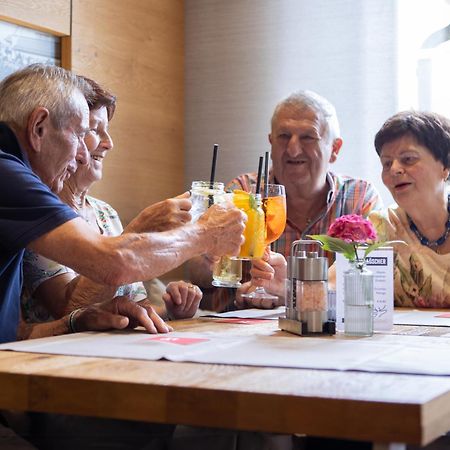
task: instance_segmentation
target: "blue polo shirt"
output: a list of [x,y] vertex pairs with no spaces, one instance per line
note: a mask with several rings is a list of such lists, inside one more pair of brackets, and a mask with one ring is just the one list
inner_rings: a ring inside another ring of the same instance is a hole
[[21,148],[13,131],[4,123],[0,122],[0,342],[7,342],[16,340],[20,309],[20,298],[22,286],[22,260],[25,247],[34,240],[70,220],[78,217],[74,211],[59,200],[32,170],[25,153]]

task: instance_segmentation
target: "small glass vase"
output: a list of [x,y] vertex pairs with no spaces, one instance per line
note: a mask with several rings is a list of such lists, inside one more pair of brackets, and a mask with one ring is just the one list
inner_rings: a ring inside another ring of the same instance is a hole
[[364,263],[352,261],[350,269],[344,272],[344,330],[346,335],[355,336],[373,336],[373,273],[367,269]]

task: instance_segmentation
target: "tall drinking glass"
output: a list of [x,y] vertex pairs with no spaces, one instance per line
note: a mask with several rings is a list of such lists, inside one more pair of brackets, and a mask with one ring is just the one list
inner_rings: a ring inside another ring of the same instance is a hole
[[243,233],[246,240],[241,247],[238,256],[234,257],[224,256],[214,265],[213,272],[213,286],[220,287],[239,287],[242,276],[242,260],[248,260],[262,257],[265,249],[265,226],[264,213],[261,206],[261,198],[259,194],[250,193],[240,190],[236,190],[231,194],[225,194],[225,199],[228,195],[227,201],[232,201],[235,206],[243,211],[247,216],[247,222]]
[[250,193],[240,190],[234,190],[233,195],[233,202],[235,206],[243,211],[247,216],[247,222],[243,233],[245,240],[241,247],[238,255],[236,258],[247,260],[262,258],[265,248],[265,219],[264,212],[262,208],[261,197],[259,193]]
[[190,212],[192,217],[191,221],[196,222],[201,215],[214,203],[220,203],[225,194],[224,187],[224,183],[220,182],[198,181],[193,181],[191,187],[191,197],[192,207]]
[[[191,188],[191,197],[192,205],[191,212],[192,222],[196,222],[201,215],[213,204],[222,204],[228,201],[232,202],[232,198],[226,199],[233,194],[226,194],[224,190],[224,184],[220,182],[200,181],[193,181]],[[219,287],[239,287],[242,276],[242,268],[241,261],[232,261],[228,256],[224,256],[213,266],[213,285]]]
[[[265,245],[267,246],[278,239],[282,234],[286,226],[287,214],[285,188],[283,185],[272,184],[268,184],[263,197],[263,208],[265,215]],[[248,299],[259,299],[278,300],[277,296],[268,293],[262,286],[258,286],[253,292],[242,294],[242,297]]]
[[[212,277],[213,278],[212,285],[216,287],[236,288],[241,286],[242,272],[242,260],[223,255],[218,261],[214,263]],[[233,204],[233,193],[225,193],[217,203],[229,203]]]

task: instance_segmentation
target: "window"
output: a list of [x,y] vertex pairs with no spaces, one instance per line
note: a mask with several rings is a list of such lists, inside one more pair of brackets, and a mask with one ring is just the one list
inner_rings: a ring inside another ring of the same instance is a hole
[[60,65],[61,51],[60,40],[58,37],[4,21],[0,21],[0,79],[20,68],[36,62],[51,64]]
[[398,0],[398,73],[399,110],[410,108],[433,111],[450,117],[450,92],[449,88],[450,72],[450,2],[445,0],[433,0],[429,2],[414,0]]

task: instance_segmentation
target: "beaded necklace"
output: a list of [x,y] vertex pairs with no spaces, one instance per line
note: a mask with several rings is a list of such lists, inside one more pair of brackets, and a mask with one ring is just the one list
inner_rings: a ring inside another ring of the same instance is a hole
[[422,245],[435,249],[445,243],[450,234],[450,196],[449,194],[447,206],[448,216],[446,224],[446,229],[442,236],[440,236],[437,240],[431,241],[427,238],[421,234],[416,225],[408,215],[407,216],[409,224],[410,229],[414,232],[417,237]]

